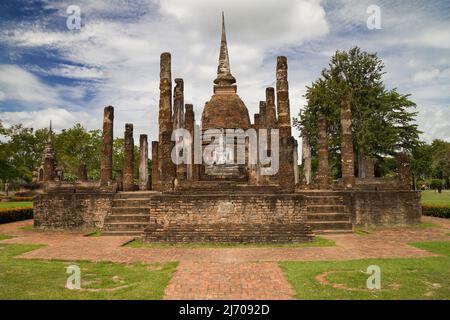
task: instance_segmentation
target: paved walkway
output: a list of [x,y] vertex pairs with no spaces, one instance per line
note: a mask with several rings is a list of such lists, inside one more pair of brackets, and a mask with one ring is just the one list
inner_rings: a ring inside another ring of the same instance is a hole
[[215,249],[203,248],[193,249],[173,248],[155,249],[122,247],[132,237],[86,237],[80,233],[44,232],[18,229],[22,227],[32,225],[32,221],[25,221],[0,225],[0,234],[15,235],[15,238],[0,241],[0,243],[45,244],[45,247],[20,255],[19,258],[106,261],[125,263],[140,262],[156,262],[179,261],[180,264],[166,290],[165,299],[289,299],[295,294],[277,265],[276,261],[301,261],[344,260],[374,258],[402,258],[435,256],[432,253],[409,246],[408,243],[420,241],[450,240],[450,221],[438,218],[424,217],[423,221],[438,224],[440,228],[401,228],[377,230],[365,236],[353,234],[330,235],[324,236],[335,241],[336,247],[282,248],[251,248]]

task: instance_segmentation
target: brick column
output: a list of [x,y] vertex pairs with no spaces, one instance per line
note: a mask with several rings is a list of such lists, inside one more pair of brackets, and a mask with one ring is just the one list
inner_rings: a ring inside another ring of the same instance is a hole
[[412,188],[412,179],[409,160],[409,157],[406,152],[400,152],[397,156],[398,179],[399,183],[399,188],[402,190],[411,190]]
[[293,191],[295,186],[294,173],[294,164],[293,153],[295,140],[291,135],[290,105],[289,100],[289,90],[287,74],[288,69],[287,62],[287,58],[283,56],[278,56],[277,61],[276,79],[277,107],[280,143],[279,173],[278,174],[280,187],[287,191]]
[[87,171],[86,164],[82,162],[80,162],[78,169],[78,181],[85,182],[83,181],[87,181]]
[[341,102],[341,154],[342,178],[345,188],[349,189],[353,187],[355,178],[354,173],[354,155],[352,135],[352,116],[351,111],[350,96],[345,96]]
[[124,140],[124,155],[122,175],[123,175],[122,181],[123,185],[123,191],[134,191],[134,183],[133,179],[134,167],[134,149],[133,128],[133,124],[126,123],[125,127]]
[[374,178],[375,176],[374,160],[366,158],[364,161],[365,161],[366,178]]
[[[184,100],[184,83],[182,78],[176,78],[175,81],[176,85],[174,89],[174,98],[173,103],[174,101],[173,120],[173,130],[180,129],[185,127],[185,123]],[[187,175],[187,164],[181,164],[176,166],[176,176],[178,180],[185,180]]]
[[267,129],[267,119],[266,106],[266,102],[264,101],[260,101],[259,104],[259,128],[265,129],[266,127]]
[[173,181],[175,177],[175,166],[171,158],[171,153],[173,146],[171,139],[172,129],[173,129],[172,120],[172,98],[171,91],[172,93],[171,74],[171,57],[170,53],[161,53],[160,68],[160,89],[159,112],[159,124],[158,165],[160,180],[158,184],[161,191],[171,191],[173,188]]
[[311,147],[309,141],[309,135],[305,128],[303,128],[301,132],[302,140],[302,156],[303,176],[304,182],[307,186],[311,184],[312,173],[311,154]]
[[158,161],[158,141],[152,141],[152,184],[151,186],[152,190],[158,190],[160,177],[159,178]]
[[100,178],[102,186],[107,186],[112,179],[113,159],[113,129],[114,113],[114,109],[112,106],[104,107],[103,125],[102,144],[101,159]]
[[149,179],[148,178],[148,142],[147,135],[143,134],[141,135],[140,136],[140,153],[139,174],[139,190],[148,190]]
[[280,137],[287,137],[291,136],[291,130],[290,107],[289,96],[288,73],[287,58],[283,56],[279,56],[277,59],[276,84],[277,104],[278,121],[280,132]]
[[319,162],[318,166],[317,181],[320,189],[330,189],[331,183],[331,179],[329,163],[328,154],[328,143],[327,130],[326,119],[321,113],[319,116],[318,131],[318,158]]
[[190,132],[191,138],[190,144],[191,158],[191,163],[187,165],[187,169],[186,176],[188,180],[193,180],[194,156],[194,134],[195,118],[195,114],[193,110],[193,105],[191,104],[186,104],[185,107],[185,129]]
[[267,128],[271,129],[277,127],[277,118],[276,111],[277,113],[275,102],[275,94],[274,89],[273,87],[269,87],[267,88],[266,89],[266,124]]

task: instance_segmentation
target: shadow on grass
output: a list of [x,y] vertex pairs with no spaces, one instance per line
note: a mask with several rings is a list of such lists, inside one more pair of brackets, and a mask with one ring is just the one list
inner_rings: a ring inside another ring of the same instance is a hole
[[[166,263],[140,263],[126,264],[107,262],[74,261],[22,259],[14,257],[42,247],[41,245],[34,245],[0,244],[0,264],[2,271],[0,275],[0,299],[115,299],[162,299],[164,290],[176,269],[178,263],[174,262]],[[67,272],[67,268],[72,265],[80,267],[81,289],[77,290],[70,290],[66,288],[67,279],[71,274]]]
[[316,247],[331,247],[336,245],[334,241],[326,238],[316,236],[312,242],[300,243],[277,244],[267,243],[193,243],[179,244],[157,243],[143,243],[140,239],[136,239],[124,244],[125,247],[138,248],[206,248],[293,248]]
[[[301,299],[353,299],[357,300],[386,299],[400,300],[405,299],[450,299],[450,242],[420,242],[410,244],[418,248],[443,255],[439,257],[396,259],[369,259],[346,261],[294,262],[280,262],[279,265],[296,292],[296,298]],[[367,269],[371,264],[379,267],[381,271],[381,290],[371,290],[366,287],[369,276]]]

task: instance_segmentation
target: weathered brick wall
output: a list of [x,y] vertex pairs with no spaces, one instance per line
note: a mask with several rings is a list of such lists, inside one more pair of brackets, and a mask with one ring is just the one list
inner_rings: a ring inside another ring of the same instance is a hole
[[150,211],[150,225],[146,228],[144,240],[151,242],[165,241],[170,242],[201,242],[205,241],[228,242],[295,242],[308,241],[312,238],[308,227],[305,226],[306,212],[304,197],[300,195],[262,195],[252,194],[244,195],[162,195],[152,197],[152,207]]
[[351,203],[353,223],[358,226],[382,226],[411,225],[420,223],[422,211],[420,203],[420,192],[410,191],[395,191],[352,191],[347,198]]
[[46,193],[37,196],[34,200],[34,225],[36,228],[51,229],[85,230],[102,228],[106,215],[111,213],[113,194],[109,193]]

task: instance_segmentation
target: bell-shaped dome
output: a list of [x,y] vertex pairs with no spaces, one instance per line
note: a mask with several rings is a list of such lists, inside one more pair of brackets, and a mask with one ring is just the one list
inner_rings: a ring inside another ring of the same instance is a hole
[[245,130],[251,127],[248,111],[244,103],[237,94],[233,93],[234,94],[214,94],[209,102],[206,103],[202,115],[202,130],[211,129],[241,129]]

